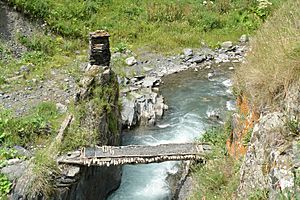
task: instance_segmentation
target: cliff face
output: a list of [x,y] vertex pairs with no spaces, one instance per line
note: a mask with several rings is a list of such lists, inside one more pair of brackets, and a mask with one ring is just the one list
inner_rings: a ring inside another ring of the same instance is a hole
[[[242,156],[245,150],[239,146],[240,142],[245,140],[246,135],[241,133],[250,130],[251,137],[246,150],[246,154],[240,172],[240,183],[237,192],[239,200],[251,197],[267,196],[271,199],[276,199],[286,197],[296,198],[297,193],[299,193],[299,172],[300,162],[299,155],[300,147],[299,142],[300,136],[299,132],[300,102],[300,87],[294,84],[288,91],[284,100],[277,112],[270,112],[262,113],[258,120],[253,120],[253,112],[249,106],[244,111],[246,115],[244,120],[240,120],[234,128],[232,136],[228,142],[229,152],[235,156]],[[240,110],[244,110],[243,104],[240,104]]]

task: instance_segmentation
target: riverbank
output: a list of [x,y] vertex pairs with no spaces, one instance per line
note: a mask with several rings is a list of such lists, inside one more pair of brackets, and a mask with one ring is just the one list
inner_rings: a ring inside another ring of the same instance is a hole
[[[299,82],[300,78],[298,49],[299,43],[299,27],[297,23],[299,19],[299,1],[287,1],[262,27],[250,43],[251,48],[244,63],[238,68],[235,74],[235,87],[237,98],[237,111],[232,116],[230,129],[226,131],[227,135],[225,156],[212,158],[209,164],[195,171],[195,176],[200,178],[195,184],[194,199],[201,199],[205,198],[212,199],[299,199],[299,117],[299,101],[300,97]],[[225,140],[219,146],[224,147]],[[207,179],[201,177],[211,177]]]

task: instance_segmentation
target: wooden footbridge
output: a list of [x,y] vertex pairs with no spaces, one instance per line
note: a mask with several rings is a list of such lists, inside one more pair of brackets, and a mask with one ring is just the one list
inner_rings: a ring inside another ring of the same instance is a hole
[[132,145],[128,146],[104,146],[100,147],[84,148],[79,151],[75,151],[61,157],[57,160],[60,164],[94,166],[108,166],[112,165],[135,164],[142,164],[160,162],[176,160],[203,160],[205,155],[211,151],[211,147],[207,144],[187,143],[180,144],[164,144],[153,146]]

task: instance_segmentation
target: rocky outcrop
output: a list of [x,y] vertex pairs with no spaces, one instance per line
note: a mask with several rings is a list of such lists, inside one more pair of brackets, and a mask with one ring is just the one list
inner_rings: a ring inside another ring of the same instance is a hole
[[[110,34],[102,31],[98,31],[90,34],[90,42],[91,46],[90,53],[90,65],[88,65],[85,71],[85,75],[80,82],[81,87],[80,91],[76,96],[76,103],[79,108],[78,112],[83,112],[80,117],[80,126],[91,132],[96,132],[96,143],[99,145],[107,145],[116,146],[120,145],[121,126],[120,115],[120,108],[118,104],[119,94],[119,88],[117,80],[117,77],[108,65],[110,61],[109,43],[108,39]],[[121,180],[121,166],[112,166],[110,167],[67,167],[65,168],[62,176],[57,179],[57,186],[61,192],[57,195],[61,199],[105,199],[110,192],[118,188]]]
[[259,117],[260,117],[258,112],[256,111],[255,107],[252,106],[248,100],[244,95],[241,95],[237,97],[237,99],[236,104],[239,110],[239,112],[232,114],[231,125],[231,129],[230,135],[226,143],[227,148],[228,152],[232,157],[239,158],[245,155],[247,151],[247,145],[250,139],[253,130],[254,124],[258,121]]
[[129,90],[128,91],[124,90],[122,92],[122,103],[123,107],[122,112],[122,123],[125,128],[129,128],[133,127],[137,125],[154,125],[156,121],[162,117],[165,109],[167,109],[167,105],[164,104],[164,100],[162,96],[152,91],[151,87],[149,88],[144,88],[137,90],[139,91]]
[[300,178],[299,173],[300,162],[299,157],[299,141],[300,137],[299,110],[300,105],[299,102],[300,93],[299,86],[294,85],[289,90],[284,101],[282,101],[282,106],[279,112],[262,113],[258,122],[254,125],[250,141],[248,146],[246,155],[240,171],[241,175],[240,182],[237,193],[240,199],[243,199],[265,194],[271,199],[288,198],[296,198],[295,194],[299,193],[299,182]]

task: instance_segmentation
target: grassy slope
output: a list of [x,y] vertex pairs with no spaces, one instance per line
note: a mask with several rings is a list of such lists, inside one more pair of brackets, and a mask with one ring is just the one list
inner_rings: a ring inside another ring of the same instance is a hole
[[299,29],[300,13],[300,0],[287,0],[284,4],[263,26],[257,33],[251,44],[252,49],[247,56],[247,62],[240,67],[236,74],[236,87],[245,93],[259,106],[271,106],[276,108],[281,100],[285,97],[285,93],[292,84],[299,84],[300,76],[300,33]]
[[207,157],[208,160],[206,164],[202,165],[195,165],[192,171],[192,175],[194,182],[194,189],[193,194],[188,198],[192,200],[205,199],[214,199],[218,200],[221,199],[223,200],[232,199],[232,198],[237,188],[239,179],[239,172],[240,162],[234,158],[228,157],[227,152],[226,145],[226,141],[229,136],[231,129],[231,122],[232,121],[228,120],[224,127],[210,129],[205,132],[200,140],[202,142],[206,142],[210,143],[213,147],[214,151]]
[[[125,0],[94,0],[84,1],[62,0],[8,0],[9,2],[25,12],[38,18],[44,19],[53,31],[67,37],[86,39],[88,32],[98,29],[103,29],[107,30],[111,33],[113,46],[125,44],[130,45],[135,49],[147,46],[153,49],[172,53],[175,49],[185,47],[199,47],[201,40],[213,45],[226,40],[237,40],[240,35],[245,33],[249,33],[257,28],[268,13],[269,9],[259,8],[257,0],[216,0],[205,5],[200,0],[188,0],[184,1],[176,0],[167,0],[163,1],[159,0],[147,1]],[[280,0],[269,0],[276,6]]]

